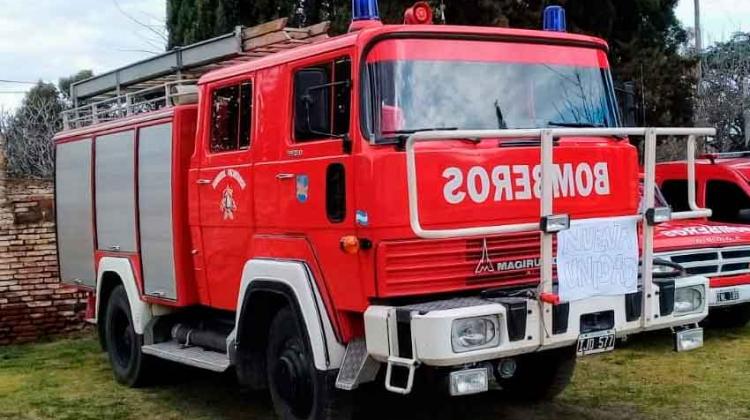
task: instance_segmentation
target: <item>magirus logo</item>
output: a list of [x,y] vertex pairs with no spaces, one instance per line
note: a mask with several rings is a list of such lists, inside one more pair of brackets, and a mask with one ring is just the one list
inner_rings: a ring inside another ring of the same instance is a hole
[[481,256],[475,270],[475,275],[479,275],[488,273],[513,271],[538,268],[541,264],[540,258],[525,258],[505,260],[495,263],[490,256],[486,238],[483,238]]

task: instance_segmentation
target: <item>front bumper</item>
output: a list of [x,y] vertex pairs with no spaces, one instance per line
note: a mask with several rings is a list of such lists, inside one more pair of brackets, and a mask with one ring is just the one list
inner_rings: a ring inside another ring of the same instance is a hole
[[[700,311],[680,316],[674,312],[674,300],[660,298],[674,292],[674,288],[703,285],[703,290],[708,290],[708,279],[701,276],[677,278],[672,289],[660,290],[658,297],[649,297],[646,302],[653,306],[650,317],[643,315],[642,294],[605,296],[565,303],[557,306],[543,305],[533,298],[460,298],[403,306],[370,306],[365,314],[365,336],[367,352],[373,359],[385,363],[424,365],[440,367],[455,366],[515,356],[521,354],[574,345],[581,334],[601,330],[615,330],[618,338],[648,330],[656,330],[696,324],[707,316],[708,310],[705,299]],[[462,352],[454,351],[451,339],[453,322],[457,320],[490,315],[498,317],[499,343],[494,347]],[[547,317],[542,316],[542,310],[551,312]]]
[[712,307],[726,307],[750,302],[750,284],[744,284],[742,285],[719,287],[711,287],[708,298],[709,306]]

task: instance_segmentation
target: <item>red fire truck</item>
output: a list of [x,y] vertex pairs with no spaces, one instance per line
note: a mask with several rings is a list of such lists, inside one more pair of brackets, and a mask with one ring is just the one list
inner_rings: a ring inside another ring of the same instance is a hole
[[[750,239],[750,229],[747,225],[750,215],[750,189],[748,185],[747,167],[750,162],[747,152],[707,154],[695,162],[695,179],[694,190],[690,192],[687,184],[689,162],[670,162],[657,164],[657,178],[667,202],[676,210],[690,209],[692,203],[712,209],[712,216],[708,219],[669,229],[669,245],[664,248],[670,252],[661,256],[684,265],[689,272],[702,274],[711,278],[711,292],[708,297],[711,308],[711,320],[719,325],[736,326],[745,325],[750,319],[750,251],[747,244]],[[677,245],[685,251],[675,252],[671,245]]]
[[[690,128],[620,128],[604,40],[564,32],[563,9],[554,6],[545,12],[545,31],[433,25],[429,6],[421,2],[407,11],[405,25],[381,25],[374,2],[355,0],[351,32],[328,39],[324,24],[302,29],[286,28],[283,20],[237,31],[74,84],[70,92],[78,107],[65,114],[65,130],[56,136],[56,197],[61,278],[90,292],[90,310],[118,381],[131,386],[142,385],[159,358],[214,371],[235,370],[242,385],[269,390],[280,418],[329,418],[344,415],[342,394],[374,380],[402,395],[428,383],[453,396],[480,393],[495,385],[526,398],[550,397],[569,381],[577,356],[612,350],[616,338],[652,329],[674,328],[678,350],[702,346],[702,331],[695,325],[706,316],[706,277],[677,273],[665,279],[653,276],[653,230],[671,215],[654,203],[654,156],[657,136],[707,136],[715,130]],[[639,212],[639,166],[637,152],[626,136],[645,137],[644,213]],[[670,217],[700,217],[711,213],[697,208]],[[571,286],[590,294],[574,299],[564,297]],[[637,222],[641,224],[642,259],[639,265]],[[570,261],[579,250],[586,257]]]

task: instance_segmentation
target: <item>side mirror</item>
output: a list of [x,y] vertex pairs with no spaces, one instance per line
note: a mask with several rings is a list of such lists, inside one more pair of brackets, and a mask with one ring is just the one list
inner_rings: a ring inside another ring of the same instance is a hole
[[295,76],[295,136],[299,139],[305,139],[318,138],[322,136],[330,135],[331,131],[330,100],[330,82],[327,71],[321,68],[310,68],[299,71]]

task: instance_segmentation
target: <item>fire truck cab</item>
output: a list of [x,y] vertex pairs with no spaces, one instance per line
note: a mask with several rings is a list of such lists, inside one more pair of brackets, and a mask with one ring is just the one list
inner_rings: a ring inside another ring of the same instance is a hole
[[[612,350],[616,338],[647,330],[674,328],[680,351],[702,346],[702,331],[695,325],[707,315],[705,276],[676,274],[666,279],[653,278],[653,230],[670,216],[654,204],[653,160],[657,135],[713,135],[713,129],[620,129],[604,40],[561,32],[561,8],[549,9],[547,31],[431,25],[431,9],[420,2],[406,13],[407,25],[381,25],[372,2],[355,1],[353,31],[331,39],[313,29],[292,29],[273,22],[210,41],[74,85],[77,94],[99,99],[66,113],[66,129],[56,136],[56,177],[61,277],[90,292],[92,311],[117,380],[131,386],[141,385],[159,358],[219,372],[234,367],[242,384],[268,389],[281,418],[324,418],[343,413],[340,395],[365,383],[379,381],[390,391],[408,395],[426,374],[434,385],[453,396],[475,394],[497,386],[528,398],[554,397],[569,381],[577,356]],[[231,39],[240,43],[241,53],[203,73],[197,82],[171,80],[157,93],[153,88],[102,98],[106,83],[144,82],[138,74],[180,55],[181,65],[205,69],[206,61],[194,57]],[[639,212],[639,168],[637,152],[626,136],[646,136],[645,212]],[[575,285],[590,294],[567,299],[565,289]],[[595,265],[569,261],[576,253],[598,259]],[[639,258],[637,231],[641,223],[643,251]],[[696,208],[681,217],[709,214]],[[686,287],[703,299],[680,292]]]

